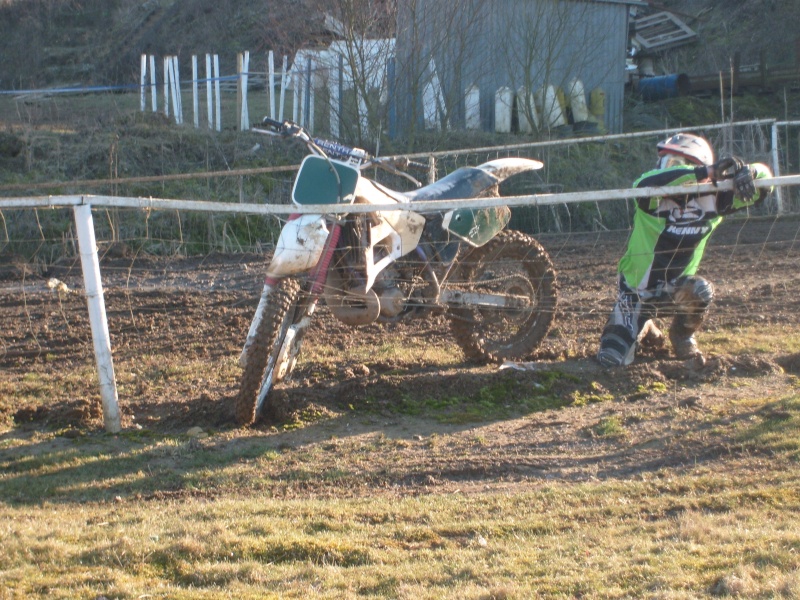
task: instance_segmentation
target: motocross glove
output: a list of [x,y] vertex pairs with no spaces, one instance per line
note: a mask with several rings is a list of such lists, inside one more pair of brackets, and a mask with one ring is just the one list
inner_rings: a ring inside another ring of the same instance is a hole
[[752,170],[748,165],[744,165],[735,172],[733,182],[735,193],[738,197],[747,202],[753,201],[757,193],[754,183],[754,179]]
[[728,179],[734,177],[740,170],[746,166],[743,160],[734,156],[728,156],[720,158],[716,163],[711,165],[714,174],[712,180],[716,184],[719,179]]

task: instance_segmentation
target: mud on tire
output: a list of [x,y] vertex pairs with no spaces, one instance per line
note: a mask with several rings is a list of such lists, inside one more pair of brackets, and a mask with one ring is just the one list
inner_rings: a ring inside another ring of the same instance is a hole
[[504,231],[485,245],[472,250],[460,260],[455,272],[448,279],[448,283],[463,289],[494,291],[529,297],[531,303],[529,307],[517,309],[477,307],[454,308],[447,313],[454,337],[463,350],[467,359],[484,363],[525,359],[541,344],[553,323],[557,305],[557,287],[555,270],[547,252],[534,238],[517,231]]
[[258,397],[264,380],[275,367],[275,361],[285,338],[287,329],[292,323],[300,288],[298,281],[291,279],[283,279],[270,294],[269,301],[255,334],[255,339],[249,350],[246,366],[242,375],[239,392],[234,400],[234,413],[236,421],[240,426],[253,423],[266,407],[268,397],[263,400],[262,406],[258,407]]

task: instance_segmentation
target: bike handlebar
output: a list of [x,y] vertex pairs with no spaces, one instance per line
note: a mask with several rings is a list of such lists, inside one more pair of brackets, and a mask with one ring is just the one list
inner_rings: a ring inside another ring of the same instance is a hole
[[261,125],[265,125],[274,129],[278,130],[283,127],[284,123],[280,121],[275,120],[265,116],[262,120]]
[[311,137],[304,127],[292,121],[279,121],[265,116],[260,123],[252,127],[254,131],[271,135],[278,135],[286,137],[296,137],[302,140],[313,153],[359,163],[359,168],[364,169],[373,166],[386,169],[391,172],[409,177],[415,184],[420,185],[417,181],[406,174],[397,171],[401,169],[412,168],[423,170],[429,169],[427,164],[414,161],[403,156],[373,157],[364,150],[347,146],[338,142]]

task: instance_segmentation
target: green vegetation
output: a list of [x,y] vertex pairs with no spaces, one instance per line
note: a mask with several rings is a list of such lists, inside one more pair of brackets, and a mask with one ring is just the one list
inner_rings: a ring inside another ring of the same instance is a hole
[[704,342],[712,351],[730,355],[735,355],[755,352],[765,354],[769,354],[779,351],[790,353],[800,352],[800,340],[793,333],[792,328],[779,323],[771,324],[768,328],[755,326],[737,327],[733,330],[723,330],[704,333]]
[[560,408],[577,402],[563,397],[555,387],[558,382],[565,381],[578,382],[573,376],[557,371],[545,371],[538,373],[532,385],[529,381],[521,382],[512,371],[491,378],[493,382],[471,390],[468,385],[459,393],[449,393],[436,385],[432,390],[432,395],[426,392],[424,386],[417,390],[405,393],[398,403],[388,405],[388,409],[399,414],[432,418],[444,423],[458,424],[477,423]]
[[619,417],[615,416],[602,418],[592,429],[594,434],[601,438],[620,438],[625,436],[625,428]]
[[573,398],[572,403],[577,406],[584,406],[590,403],[606,402],[614,399],[613,395],[603,388],[603,386],[597,382],[590,382],[587,391],[576,390],[573,394]]

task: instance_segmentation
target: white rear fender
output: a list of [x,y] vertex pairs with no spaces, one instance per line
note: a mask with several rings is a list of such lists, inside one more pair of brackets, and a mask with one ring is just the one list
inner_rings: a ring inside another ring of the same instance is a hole
[[281,231],[271,263],[267,271],[267,277],[280,278],[290,276],[310,270],[318,263],[323,252],[329,233],[324,216],[307,214],[287,222]]
[[500,182],[510,177],[519,173],[541,169],[544,166],[542,162],[537,160],[517,157],[499,158],[482,164],[477,167],[491,174],[498,178]]

